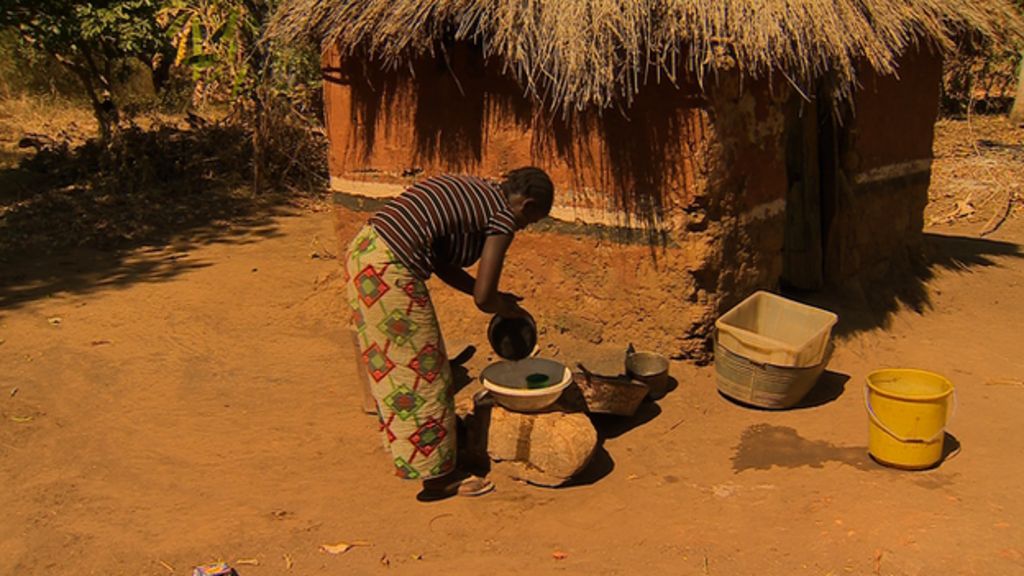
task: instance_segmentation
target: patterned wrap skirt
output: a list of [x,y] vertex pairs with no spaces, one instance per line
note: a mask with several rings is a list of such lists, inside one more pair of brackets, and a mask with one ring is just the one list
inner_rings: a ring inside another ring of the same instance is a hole
[[425,283],[411,274],[371,226],[367,225],[356,236],[349,248],[345,262],[345,279],[354,329],[357,333],[361,352],[361,365],[367,371],[376,403],[381,434],[393,460],[396,473],[400,478],[425,480],[446,475],[454,469],[456,457],[456,426],[451,372],[437,318]]

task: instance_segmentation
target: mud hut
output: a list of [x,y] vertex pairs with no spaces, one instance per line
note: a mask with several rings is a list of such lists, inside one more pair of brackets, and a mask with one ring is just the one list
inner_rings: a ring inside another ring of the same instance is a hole
[[511,289],[523,289],[545,324],[599,341],[640,341],[680,357],[707,359],[713,319],[754,289],[784,286],[811,289],[868,277],[911,263],[921,246],[943,57],[962,34],[976,34],[1004,41],[1021,39],[1021,21],[1004,0],[746,0],[704,1],[546,0],[497,2],[492,0],[292,0],[276,14],[270,34],[282,38],[311,35],[322,44],[331,185],[335,193],[339,234],[347,239],[379,200],[397,194],[417,178],[450,171],[496,176],[511,167],[532,163],[550,171],[559,189],[553,220],[539,230],[522,233],[514,246],[507,275]]

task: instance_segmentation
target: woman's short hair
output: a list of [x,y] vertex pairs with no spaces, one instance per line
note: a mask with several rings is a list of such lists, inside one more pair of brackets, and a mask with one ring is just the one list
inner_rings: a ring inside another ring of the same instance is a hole
[[517,194],[533,200],[537,209],[544,215],[549,214],[553,205],[554,187],[550,178],[546,172],[539,168],[532,166],[527,166],[512,170],[505,174],[502,187],[508,195]]

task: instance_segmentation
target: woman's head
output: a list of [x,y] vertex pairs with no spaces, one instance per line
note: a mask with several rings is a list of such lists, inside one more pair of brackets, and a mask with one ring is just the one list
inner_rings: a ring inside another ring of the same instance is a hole
[[509,202],[509,206],[514,214],[518,227],[521,229],[544,218],[550,213],[553,203],[554,187],[550,178],[543,170],[530,166],[515,169],[505,174],[501,186]]

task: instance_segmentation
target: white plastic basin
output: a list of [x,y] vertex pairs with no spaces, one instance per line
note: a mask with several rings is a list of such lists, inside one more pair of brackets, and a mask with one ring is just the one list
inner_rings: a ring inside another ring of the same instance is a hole
[[[517,361],[501,361],[490,365],[482,372],[480,377],[483,385],[499,405],[510,410],[520,412],[536,412],[546,409],[557,401],[566,387],[573,381],[571,371],[565,366],[555,361],[541,358],[529,358]],[[538,388],[529,388],[529,377],[542,374],[546,377],[546,385]]]

